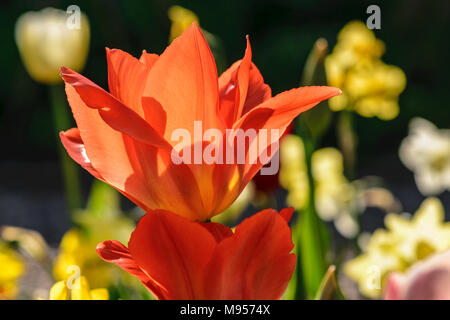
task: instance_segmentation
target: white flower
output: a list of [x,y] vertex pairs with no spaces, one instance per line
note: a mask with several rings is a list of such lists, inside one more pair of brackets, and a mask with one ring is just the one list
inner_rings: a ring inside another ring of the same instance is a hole
[[446,129],[438,129],[433,123],[421,118],[414,118],[410,123],[410,129],[409,136],[402,141],[399,151],[399,155],[401,160],[408,168],[414,172],[416,183],[420,192],[424,195],[436,195],[446,190],[450,190],[450,130]]

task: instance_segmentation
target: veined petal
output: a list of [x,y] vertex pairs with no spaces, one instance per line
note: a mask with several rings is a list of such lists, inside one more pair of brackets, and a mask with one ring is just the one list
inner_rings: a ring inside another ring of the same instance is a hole
[[199,299],[204,298],[202,284],[203,270],[210,259],[216,246],[216,241],[212,234],[200,224],[192,222],[173,213],[162,210],[156,210],[148,213],[140,220],[137,227],[131,236],[129,243],[129,249],[134,260],[145,273],[167,290],[167,299]]
[[296,260],[295,254],[291,253],[294,246],[291,239],[291,231],[286,222],[285,218],[272,209],[267,209],[243,221],[236,229],[234,235],[223,240],[219,243],[212,259],[205,272],[205,289],[208,299],[279,299],[284,292],[295,268]]
[[122,50],[106,48],[106,52],[108,68],[108,85],[110,93],[117,99],[137,113],[142,118],[144,118],[144,113],[142,109],[141,101],[142,95],[147,77],[150,70],[146,65]]
[[103,120],[112,128],[126,134],[139,141],[162,148],[169,151],[171,150],[170,146],[157,132],[157,131],[135,112],[131,109],[127,107],[107,92],[88,79],[77,73],[69,69],[62,67],[61,74],[66,84],[66,93],[68,85],[76,91],[86,107],[96,109]]
[[124,135],[120,132],[113,129],[107,124],[103,120],[96,109],[89,108],[71,85],[67,85],[66,88],[67,97],[77,124],[78,128],[61,134],[63,143],[70,156],[92,174],[121,191],[142,202],[147,202],[148,196],[148,190],[142,174],[139,174],[140,169],[138,160],[134,154],[129,154],[129,146],[125,145]]
[[153,65],[159,57],[157,54],[149,54],[144,50],[139,61],[135,58],[123,51],[116,49],[111,50],[107,48],[108,74],[108,81],[110,93],[124,104],[134,111],[162,136],[164,135],[166,120],[166,113],[160,104],[152,98],[142,97],[148,75]]
[[60,131],[60,138],[63,145],[71,158],[75,161],[96,178],[109,184],[115,188],[125,196],[133,202],[144,210],[150,209],[140,201],[133,196],[134,192],[133,188],[127,188],[129,191],[127,192],[118,188],[114,185],[105,180],[97,170],[93,167],[91,162],[87,155],[86,149],[84,143],[81,138],[80,132],[78,128],[73,128],[65,131]]
[[[165,149],[171,150],[171,146],[162,149],[134,139],[128,135],[115,130],[104,121],[97,110],[87,106],[72,86],[68,84],[65,89],[75,118],[79,127],[79,137],[70,139],[63,136],[63,142],[72,157],[92,174],[98,178],[103,180],[117,189],[138,205],[144,210],[162,208],[173,211],[190,219],[196,220],[205,218],[205,212],[195,178],[187,165],[183,164],[175,165],[171,159],[170,152]],[[122,107],[130,112],[134,112],[126,107]],[[161,126],[156,130],[162,130]],[[172,197],[167,197],[168,193]]]
[[[281,93],[272,98],[265,101],[248,112],[234,124],[234,129],[243,129],[244,131],[250,128],[254,129],[258,132],[261,132],[261,129],[267,129],[270,137],[270,129],[278,129],[280,138],[292,121],[301,113],[308,110],[316,105],[320,102],[335,96],[341,94],[341,90],[333,87],[319,86],[312,87],[302,87]],[[259,161],[255,164],[246,163],[241,187],[241,191],[245,186],[261,168],[264,164]],[[274,145],[275,141],[270,141],[268,148],[273,149],[270,154],[275,154],[276,149]],[[264,150],[258,150],[260,154]]]
[[202,121],[203,129],[214,128],[221,129],[223,126],[218,115],[218,90],[216,65],[211,52],[205,39],[197,24],[193,23],[182,35],[173,41],[154,64],[148,78],[144,92],[144,96],[152,97],[159,102],[167,113],[167,126],[165,134],[166,139],[170,141],[172,133],[175,129],[186,128],[193,136],[193,129],[194,121]]
[[[279,94],[272,98],[265,101],[244,115],[238,122],[234,124],[234,128],[239,129],[245,121],[255,121],[255,126],[252,128],[259,129],[265,128],[272,129],[283,129],[283,132],[280,132],[280,136],[295,117],[301,113],[310,109],[322,101],[341,94],[341,90],[333,87],[321,86],[313,86],[311,87],[301,87],[296,89],[292,89]],[[273,112],[269,117],[266,109],[270,110]],[[264,125],[261,127],[261,122]],[[247,125],[251,128],[250,124]]]

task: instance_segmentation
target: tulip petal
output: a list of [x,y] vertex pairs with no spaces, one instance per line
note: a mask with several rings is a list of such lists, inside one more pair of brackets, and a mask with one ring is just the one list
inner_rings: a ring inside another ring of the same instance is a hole
[[113,263],[120,267],[127,272],[137,277],[149,290],[155,297],[159,299],[163,299],[165,293],[164,288],[160,287],[160,285],[143,272],[133,259],[129,251],[129,249],[119,242],[114,240],[108,240],[98,244],[96,250],[101,259],[107,262]]
[[236,62],[219,77],[219,82],[220,112],[228,127],[232,126],[234,122],[253,108],[271,97],[271,90],[269,86],[265,84],[262,76],[257,67],[251,61],[251,49],[249,39],[247,36],[247,47],[244,58]]
[[279,214],[285,219],[286,223],[290,223],[289,222],[292,217],[294,210],[293,206],[288,208],[285,208],[281,210]]
[[160,55],[149,53],[145,50],[144,49],[140,57],[139,61],[146,65],[149,68],[151,68],[158,59]]
[[[62,141],[70,156],[92,174],[121,191],[125,192],[141,202],[147,202],[148,196],[148,189],[142,175],[138,174],[140,171],[139,161],[133,153],[129,153],[129,148],[125,143],[124,136],[121,132],[114,130],[102,120],[97,110],[87,107],[76,91],[71,85],[66,85],[66,93],[79,130],[74,130],[68,134],[62,134]],[[149,209],[144,206],[143,209]]]
[[[73,128],[66,131],[60,131],[60,138],[63,145],[71,158],[96,178],[107,183],[108,183],[92,165],[91,161],[87,156],[86,149],[84,143],[81,138],[79,128]],[[119,189],[111,184],[111,185],[137,205],[145,210],[148,207],[136,199],[130,194],[124,191]]]
[[[281,93],[272,98],[265,101],[248,112],[234,124],[234,129],[243,129],[244,131],[250,128],[254,129],[260,133],[262,128],[269,131],[266,135],[270,136],[270,129],[279,129],[279,136],[280,138],[292,121],[301,113],[313,107],[322,101],[341,94],[341,90],[333,87],[321,86],[314,86],[312,87],[302,87]],[[255,164],[245,163],[244,176],[242,180],[241,191],[245,186],[261,168],[264,164],[259,161]],[[277,141],[269,141],[273,144],[268,143],[268,148],[274,148]],[[276,148],[270,154],[275,154]],[[264,150],[259,150],[260,155]]]
[[140,220],[129,242],[129,249],[134,260],[145,273],[164,287],[167,291],[166,299],[203,299],[202,288],[202,282],[203,270],[211,257],[216,246],[216,241],[212,234],[200,224],[192,222],[173,213],[161,210],[156,210],[148,213]]
[[149,97],[142,97],[142,105],[144,113],[144,116],[147,122],[155,129],[157,133],[163,136],[165,131],[167,115],[160,103],[153,98]]
[[[234,125],[234,128],[240,128],[245,121],[255,121],[255,126],[248,125],[256,129],[269,128],[286,129],[293,119],[301,113],[313,107],[322,101],[341,94],[341,90],[333,87],[321,86],[314,86],[310,87],[301,87],[296,89],[292,89],[279,94],[272,98],[267,100],[251,110]],[[268,118],[266,109],[272,110],[273,112]],[[262,122],[264,127],[260,127]],[[284,131],[280,133],[280,137]]]
[[233,231],[228,227],[224,225],[217,223],[209,222],[211,223],[202,223],[202,226],[208,230],[214,237],[217,242],[219,242],[226,238],[227,238],[233,235]]
[[139,61],[127,53],[123,51],[116,49],[111,50],[107,48],[108,76],[109,89],[112,95],[122,102],[125,105],[129,107],[148,122],[161,136],[163,136],[166,122],[166,113],[160,104],[154,99],[142,96],[145,84],[149,73],[153,65],[159,57],[157,54],[149,54],[144,51]]
[[284,218],[274,210],[267,209],[243,221],[236,229],[234,235],[223,240],[219,243],[212,259],[205,272],[205,289],[208,299],[279,299],[284,292],[295,268],[296,260],[295,254],[291,253],[294,246],[291,239],[291,231]]
[[217,71],[214,59],[206,41],[197,24],[193,23],[182,35],[173,41],[154,64],[148,78],[144,92],[144,96],[152,97],[162,105],[167,114],[167,126],[165,136],[169,142],[173,132],[177,129],[183,128],[189,130],[193,138],[194,121],[202,121],[203,129],[214,128],[221,129],[223,126],[218,115],[218,94]]
[[66,88],[69,86],[75,89],[79,96],[86,106],[93,109],[97,109],[102,119],[112,128],[118,131],[122,132],[139,141],[162,148],[169,151],[171,150],[170,145],[158,134],[156,130],[152,127],[134,111],[124,105],[118,100],[104,90],[88,79],[77,73],[69,69],[61,67],[61,75],[66,83]]
[[[162,208],[170,210],[194,220],[198,219],[198,212],[205,213],[196,181],[188,166],[184,164],[175,165],[171,158],[172,147],[157,133],[163,131],[164,119],[154,128],[130,109],[88,80],[75,73],[67,71],[70,76],[65,76],[66,80],[73,82],[84,95],[84,100],[70,83],[66,84],[66,91],[74,116],[79,128],[81,138],[84,143],[87,156],[92,166],[105,181],[126,195],[144,210]],[[104,112],[94,107],[103,103],[102,99],[111,104],[116,104]],[[146,107],[151,103],[153,108],[158,108],[158,103],[146,97],[143,102]],[[162,149],[151,145],[153,138],[160,141],[164,145]],[[86,106],[85,100],[91,103],[91,107]],[[114,129],[124,129],[125,134]],[[169,193],[173,197],[166,197]],[[83,90],[87,88],[88,92]]]
[[399,274],[395,272],[389,274],[385,290],[385,299],[388,300],[401,300],[401,283],[404,282],[403,279],[402,275]]
[[150,68],[147,67],[137,59],[122,50],[106,48],[106,52],[108,68],[108,86],[111,94],[125,105],[133,110],[142,118],[144,118],[144,113],[142,109],[141,99],[145,84]]
[[73,128],[66,131],[60,131],[60,138],[63,145],[71,158],[85,169],[95,177],[103,181],[105,180],[102,177],[98,172],[92,165],[90,160],[87,156],[84,144],[81,138],[80,133],[78,128]]

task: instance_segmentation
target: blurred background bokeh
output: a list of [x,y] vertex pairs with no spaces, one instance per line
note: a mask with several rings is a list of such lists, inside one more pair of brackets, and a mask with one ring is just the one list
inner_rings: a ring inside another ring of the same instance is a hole
[[[199,1],[175,1],[163,0],[141,1],[24,1],[1,1],[0,6],[0,33],[1,39],[0,63],[2,75],[0,79],[0,135],[2,139],[2,150],[0,160],[0,225],[12,225],[39,231],[50,245],[57,246],[63,235],[71,226],[64,198],[64,191],[57,146],[60,142],[54,128],[48,88],[32,80],[23,65],[14,38],[14,29],[17,18],[26,11],[42,9],[49,6],[65,10],[69,5],[77,4],[89,19],[91,34],[90,47],[86,64],[82,74],[107,89],[105,47],[122,49],[137,57],[144,48],[149,52],[161,53],[168,44],[171,23],[168,17],[168,9],[173,5],[180,5],[196,13],[203,28],[221,39],[225,55],[226,66],[241,58],[245,49],[245,35],[250,35],[254,61],[275,94],[299,85],[308,56],[317,38],[326,38],[331,50],[336,43],[338,31],[351,20],[367,21],[366,8],[374,3],[381,7],[381,28],[374,33],[386,46],[383,62],[400,67],[406,75],[407,85],[399,100],[400,112],[395,119],[388,121],[355,115],[355,127],[358,137],[358,159],[354,177],[375,176],[383,178],[383,183],[403,205],[403,211],[414,213],[425,198],[417,189],[413,173],[400,161],[398,150],[402,139],[407,136],[409,120],[414,117],[426,118],[440,128],[448,128],[450,123],[450,105],[448,98],[450,83],[450,43],[447,38],[450,31],[450,2],[446,0],[429,1],[417,0],[375,1],[293,0]],[[384,212],[376,209],[369,209],[361,218],[361,228],[367,232],[383,226]],[[81,169],[83,198],[85,204],[93,178]],[[321,144],[330,147],[337,146],[336,130],[328,130]],[[450,192],[439,194],[448,217],[450,213]],[[122,197],[122,207],[129,210],[133,206]]]
[[[332,48],[336,42],[337,33],[349,20],[367,20],[366,8],[374,1],[291,0],[205,1],[75,1],[89,18],[91,27],[91,43],[87,61],[83,74],[103,87],[107,88],[105,47],[122,49],[136,56],[144,49],[150,52],[161,53],[167,45],[170,26],[167,9],[176,3],[196,12],[204,28],[222,39],[225,49],[227,65],[242,57],[245,46],[245,35],[249,34],[252,42],[253,58],[274,93],[298,86],[307,56],[317,38],[324,37]],[[58,159],[57,138],[53,125],[47,87],[33,81],[24,68],[14,39],[14,28],[16,20],[22,13],[51,6],[65,10],[74,1],[2,1],[0,13],[2,48],[0,55],[2,75],[0,79],[0,134],[2,138],[2,155],[0,159],[0,224],[12,224],[39,230],[50,243],[57,243],[69,225],[65,207]],[[385,42],[387,48],[383,61],[403,68],[408,80],[407,86],[400,99],[400,114],[394,120],[384,121],[374,118],[356,117],[356,127],[359,137],[359,154],[357,175],[377,175],[384,178],[393,192],[402,202],[406,211],[413,212],[424,198],[415,188],[412,173],[401,164],[397,152],[401,140],[407,133],[409,120],[414,116],[424,117],[443,129],[450,124],[448,94],[450,86],[450,42],[446,40],[450,27],[450,1],[399,0],[395,1],[375,1],[381,7],[382,19],[381,30],[376,30],[376,36]],[[323,145],[335,145],[335,132],[330,130]],[[83,172],[83,183],[86,197],[91,179],[87,172]],[[441,196],[448,213],[450,210],[450,197],[448,193]],[[384,217],[378,216],[376,220],[381,223]]]

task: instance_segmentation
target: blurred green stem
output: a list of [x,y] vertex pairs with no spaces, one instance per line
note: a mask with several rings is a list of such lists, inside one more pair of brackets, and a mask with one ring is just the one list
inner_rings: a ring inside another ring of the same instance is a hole
[[337,129],[337,133],[338,143],[343,153],[344,163],[344,167],[345,173],[348,179],[353,180],[356,178],[355,165],[356,167],[356,159],[357,137],[354,127],[354,114],[352,111],[344,110],[339,113],[338,118]]
[[327,227],[324,223],[318,216],[315,208],[314,183],[311,166],[311,160],[315,147],[315,143],[313,138],[308,131],[306,126],[302,122],[300,117],[296,127],[296,132],[303,139],[309,189],[309,199],[307,207],[303,210],[295,227],[294,234],[296,238],[297,250],[297,272],[296,276],[298,285],[295,291],[295,299],[313,299],[316,294],[327,268],[326,255],[329,239]]
[[[58,137],[58,146],[64,182],[66,200],[68,209],[72,219],[75,210],[81,208],[81,193],[79,175],[78,169],[75,163],[68,155]],[[60,131],[69,129],[71,126],[71,120],[64,94],[64,89],[62,85],[51,85],[49,87],[52,107],[55,131],[59,134]]]

